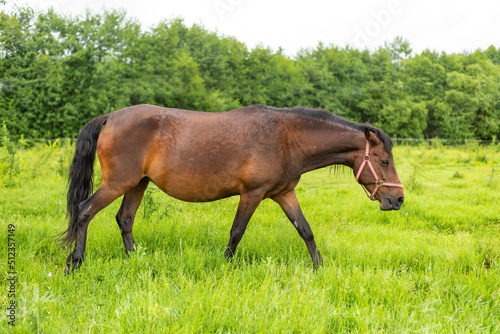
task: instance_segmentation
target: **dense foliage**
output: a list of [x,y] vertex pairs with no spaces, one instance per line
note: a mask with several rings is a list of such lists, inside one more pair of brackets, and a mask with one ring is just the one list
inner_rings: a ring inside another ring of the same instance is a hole
[[492,46],[486,50],[460,54],[449,54],[430,51],[414,54],[408,42],[399,37],[374,52],[319,44],[315,49],[303,50],[292,58],[265,47],[257,47],[251,50],[234,38],[221,36],[198,25],[187,27],[181,19],[164,21],[147,30],[120,10],[74,17],[59,14],[51,10],[38,13],[29,8],[19,8],[13,13],[0,12],[0,115],[14,135],[34,138],[75,137],[81,127],[91,118],[130,105],[147,103],[171,107],[211,111],[223,111],[252,104],[263,104],[279,107],[302,105],[318,108],[325,108],[354,121],[371,123],[382,128],[392,136],[420,138],[426,137],[490,139],[500,133],[500,49]]

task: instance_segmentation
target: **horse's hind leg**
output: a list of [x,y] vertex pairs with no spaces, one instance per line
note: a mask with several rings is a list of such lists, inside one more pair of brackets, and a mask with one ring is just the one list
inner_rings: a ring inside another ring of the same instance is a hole
[[86,246],[87,229],[91,220],[97,213],[123,194],[127,190],[123,191],[118,188],[112,188],[102,183],[98,190],[94,194],[84,201],[81,202],[78,206],[78,214],[76,230],[76,238],[74,251],[67,257],[67,266],[65,272],[67,273],[78,268],[83,260]]
[[124,244],[127,254],[134,250],[134,240],[132,232],[134,221],[135,216],[149,182],[149,178],[143,178],[137,186],[131,189],[125,193],[121,206],[116,216],[116,218],[123,240]]

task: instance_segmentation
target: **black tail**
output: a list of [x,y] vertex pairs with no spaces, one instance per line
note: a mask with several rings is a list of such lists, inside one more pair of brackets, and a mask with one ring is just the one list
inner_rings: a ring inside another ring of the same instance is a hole
[[69,185],[67,196],[67,208],[68,228],[59,235],[61,243],[69,248],[76,239],[76,232],[78,212],[78,207],[79,203],[85,200],[91,195],[93,187],[94,164],[98,138],[102,127],[107,121],[108,115],[104,115],[94,119],[85,125],[78,137],[76,144],[75,154],[70,168],[68,181]]

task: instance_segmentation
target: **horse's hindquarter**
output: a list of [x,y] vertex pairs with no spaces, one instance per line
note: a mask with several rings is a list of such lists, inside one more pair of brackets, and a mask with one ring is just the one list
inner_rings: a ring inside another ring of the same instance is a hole
[[98,139],[97,146],[97,152],[101,166],[103,183],[108,183],[120,187],[129,188],[137,185],[144,176],[154,143],[154,134],[158,132],[162,124],[158,120],[156,114],[160,108],[152,106],[136,106],[123,109],[110,113],[107,121]]
[[[267,188],[266,191],[272,191],[279,186],[283,177],[284,159],[283,145],[279,127],[269,119],[264,119],[257,114],[238,111],[219,113],[207,113],[167,109],[141,106],[141,109],[111,118],[102,135],[109,142],[112,136],[117,156],[108,158],[115,161],[110,171],[120,174],[113,177],[136,175],[138,180],[145,176],[149,177],[156,185],[168,194],[176,198],[187,201],[209,201],[231,196],[258,188]],[[126,173],[118,171],[125,168],[115,166],[125,161],[128,166]],[[117,151],[116,145],[121,146]]]

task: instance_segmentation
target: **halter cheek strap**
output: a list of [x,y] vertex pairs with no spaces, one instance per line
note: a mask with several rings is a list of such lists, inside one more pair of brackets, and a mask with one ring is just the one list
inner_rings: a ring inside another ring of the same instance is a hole
[[[366,141],[365,156],[363,157],[363,161],[356,175],[356,181],[362,185],[365,192],[368,198],[373,201],[376,200],[375,196],[378,191],[380,187],[384,186],[391,187],[403,188],[403,185],[398,183],[385,182],[377,174],[371,161],[369,153],[370,145],[369,140]],[[367,164],[371,172],[375,179],[375,188],[369,196],[369,194],[364,184],[361,184],[359,181],[361,174]]]

